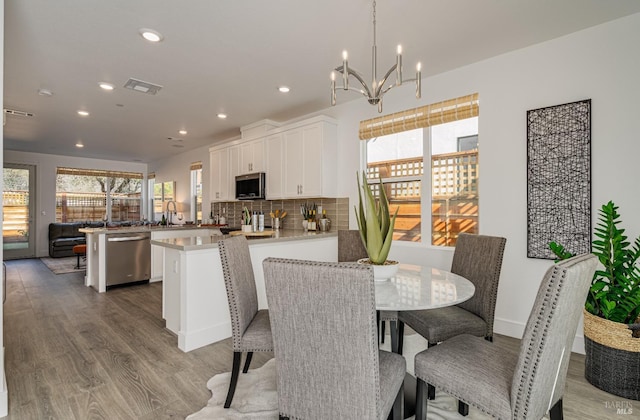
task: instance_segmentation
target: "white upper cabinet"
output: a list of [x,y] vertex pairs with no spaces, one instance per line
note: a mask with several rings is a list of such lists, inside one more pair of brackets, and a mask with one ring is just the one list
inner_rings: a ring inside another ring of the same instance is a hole
[[264,139],[260,139],[240,144],[240,174],[263,172],[265,169],[265,162]]
[[[225,147],[211,148],[211,201],[235,201],[235,176],[257,172],[266,172],[266,200],[279,199],[326,197],[337,197],[337,173],[336,166],[337,144],[337,126],[336,121],[327,117],[321,116],[260,132],[264,137],[230,143]],[[256,127],[263,129],[265,124]]]
[[284,177],[283,152],[284,146],[282,133],[278,133],[267,137],[265,140],[265,146],[266,158],[265,162],[266,182],[266,200],[281,199],[284,197],[283,187]]
[[282,132],[283,140],[283,159],[284,167],[283,198],[328,197],[335,197],[337,193],[337,172],[336,168],[337,140],[337,127],[334,121],[323,117],[318,117],[297,124],[293,127]]
[[210,171],[211,175],[210,184],[210,197],[212,201],[226,201],[230,199],[229,192],[229,187],[230,183],[229,176],[229,148],[222,148],[220,149],[210,150]]
[[229,181],[229,201],[235,200],[235,180],[236,176],[240,175],[245,172],[241,172],[241,161],[240,157],[241,153],[241,145],[235,145],[230,147],[229,148],[229,174],[230,172]]

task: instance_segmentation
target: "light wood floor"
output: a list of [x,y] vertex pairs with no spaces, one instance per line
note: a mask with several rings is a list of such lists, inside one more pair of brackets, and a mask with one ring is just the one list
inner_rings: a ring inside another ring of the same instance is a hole
[[[4,306],[5,363],[9,396],[9,419],[146,419],[181,418],[202,408],[211,396],[205,384],[212,375],[230,370],[232,354],[229,339],[185,354],[177,348],[177,338],[165,329],[161,313],[161,283],[117,289],[101,294],[83,285],[83,273],[54,275],[38,259],[7,261],[7,300]],[[565,419],[590,420],[638,418],[640,404],[598,390],[584,380],[584,356],[573,354],[569,373],[568,388],[564,399]],[[625,401],[632,404],[634,414],[630,416],[620,415],[609,405]],[[252,367],[259,367],[272,357],[272,353],[255,353]],[[519,340],[498,335],[496,345],[518,346]]]

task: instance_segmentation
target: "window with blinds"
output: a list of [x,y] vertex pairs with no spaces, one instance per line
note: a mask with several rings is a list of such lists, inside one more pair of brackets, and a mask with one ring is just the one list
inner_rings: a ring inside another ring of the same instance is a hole
[[203,219],[202,208],[202,162],[195,162],[190,165],[191,177],[191,219],[197,223],[199,223]]
[[113,171],[62,167],[58,167],[56,173],[56,221],[60,222],[87,221],[101,221],[106,213],[109,221],[140,221],[141,212],[141,198],[143,174],[135,172]]
[[384,188],[392,207],[398,206],[398,213],[394,233],[394,240],[422,242],[424,237],[429,238],[432,245],[453,246],[460,232],[477,233],[479,212],[478,203],[479,164],[478,157],[478,129],[479,107],[478,94],[473,94],[360,122],[360,138],[366,140],[367,174],[375,191],[380,188],[378,179],[382,179]]

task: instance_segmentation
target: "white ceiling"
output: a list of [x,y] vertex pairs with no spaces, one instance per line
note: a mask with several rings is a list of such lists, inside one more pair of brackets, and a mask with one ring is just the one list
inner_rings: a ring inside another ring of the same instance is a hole
[[[341,63],[341,51],[348,49],[350,65],[370,77],[372,33],[370,0],[278,0],[269,2],[261,0],[15,0],[5,2],[4,107],[34,113],[32,118],[7,115],[4,130],[5,149],[116,160],[150,162],[239,135],[239,127],[263,119],[284,121],[329,107],[329,72]],[[395,63],[395,44],[402,44],[406,78],[410,77],[417,60],[423,63],[423,78],[640,11],[640,0],[379,0],[377,6],[377,34],[379,74]],[[157,95],[151,96],[122,88],[130,77],[164,86]],[[142,27],[155,29],[166,37],[160,44],[150,44],[137,34]],[[355,93],[339,94],[338,101],[363,100]],[[102,91],[97,84],[103,80],[117,86],[113,92]],[[282,83],[292,88],[286,96],[276,90]],[[41,88],[52,90],[52,97],[37,95]],[[75,112],[85,108],[91,115],[82,119]],[[230,115],[225,121],[215,117],[220,111]],[[185,137],[177,133],[183,128],[189,131]],[[86,146],[81,149],[74,147],[79,140]]]

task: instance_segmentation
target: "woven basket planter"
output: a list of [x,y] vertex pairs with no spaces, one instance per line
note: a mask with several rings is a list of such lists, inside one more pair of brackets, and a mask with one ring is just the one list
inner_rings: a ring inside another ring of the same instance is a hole
[[598,388],[615,395],[634,400],[640,400],[640,338],[634,338],[631,331],[626,324],[619,323],[603,319],[584,310],[584,331],[586,356],[585,367],[585,377],[590,383]]

